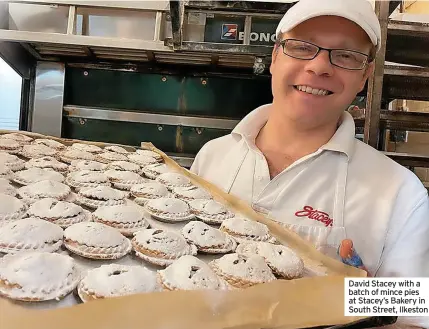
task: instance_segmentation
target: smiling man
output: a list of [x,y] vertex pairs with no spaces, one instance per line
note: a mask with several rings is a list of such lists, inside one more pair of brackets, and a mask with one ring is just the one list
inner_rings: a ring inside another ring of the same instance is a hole
[[371,276],[429,276],[429,205],[427,191],[412,172],[394,162],[376,150],[356,139],[354,120],[346,110],[364,86],[373,69],[373,58],[380,45],[380,26],[371,4],[366,0],[301,0],[285,14],[277,29],[277,41],[273,49],[271,66],[273,103],[259,107],[246,116],[229,135],[208,142],[197,155],[191,171],[251,204],[255,210],[267,215],[298,233],[328,255],[336,257],[340,245],[349,247],[349,251],[339,253],[345,258],[349,257],[351,241]]

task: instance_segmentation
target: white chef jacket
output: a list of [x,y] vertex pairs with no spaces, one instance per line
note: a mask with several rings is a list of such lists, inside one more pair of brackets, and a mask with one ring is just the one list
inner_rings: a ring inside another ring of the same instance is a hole
[[312,243],[324,253],[335,254],[341,239],[348,238],[352,240],[356,249],[370,273],[375,276],[397,276],[408,277],[429,276],[429,201],[427,191],[417,177],[409,170],[390,159],[375,149],[356,139],[354,120],[348,112],[344,112],[340,125],[331,140],[314,153],[297,161],[271,180],[266,160],[255,144],[256,136],[267,121],[270,103],[255,109],[242,120],[230,134],[210,141],[204,145],[196,157],[190,170],[194,173],[247,202],[257,211],[261,212],[290,228]]

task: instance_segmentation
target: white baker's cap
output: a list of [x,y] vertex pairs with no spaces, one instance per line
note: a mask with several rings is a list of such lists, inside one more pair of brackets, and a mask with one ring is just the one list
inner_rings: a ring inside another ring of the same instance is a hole
[[337,16],[345,18],[354,22],[357,24],[366,32],[373,44],[378,50],[380,47],[381,33],[381,29],[379,21],[371,3],[367,0],[300,0],[288,10],[281,20],[276,30],[276,38],[281,33],[287,32],[306,20],[320,16]]

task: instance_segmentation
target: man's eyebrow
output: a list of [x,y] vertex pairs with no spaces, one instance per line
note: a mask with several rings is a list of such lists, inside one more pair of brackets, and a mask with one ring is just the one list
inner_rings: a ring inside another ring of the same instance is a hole
[[[366,51],[366,47],[362,46],[360,47],[356,44],[351,43],[346,40],[341,42],[334,47],[330,47],[330,48],[341,49],[355,50],[356,51],[364,52]],[[310,36],[311,37],[303,38],[303,39],[307,41],[315,44],[318,45],[318,44],[314,37]]]

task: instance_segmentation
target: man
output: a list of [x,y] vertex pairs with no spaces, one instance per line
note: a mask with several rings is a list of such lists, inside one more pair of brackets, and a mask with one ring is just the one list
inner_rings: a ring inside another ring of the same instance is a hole
[[292,229],[327,254],[336,257],[340,246],[343,261],[358,260],[352,265],[365,267],[371,276],[429,276],[429,205],[427,191],[414,174],[369,146],[355,139],[355,127],[353,119],[346,110],[364,86],[373,69],[373,59],[380,46],[381,33],[378,20],[370,3],[366,0],[301,0],[286,13],[277,28],[277,41],[273,49],[271,66],[273,102],[255,109],[238,124],[231,134],[208,142],[197,155],[191,171],[251,204],[253,208]]

